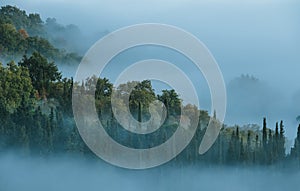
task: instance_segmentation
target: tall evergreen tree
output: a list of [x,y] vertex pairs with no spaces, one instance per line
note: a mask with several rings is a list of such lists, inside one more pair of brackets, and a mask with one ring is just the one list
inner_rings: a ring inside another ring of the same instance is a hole
[[285,134],[283,122],[281,119],[280,126],[279,141],[278,149],[279,159],[282,160],[284,159],[285,155],[285,137],[284,132]]
[[267,141],[267,127],[266,118],[263,118],[263,137],[262,135],[263,148],[266,149]]
[[300,123],[297,130],[297,137],[295,138],[294,147],[292,149],[291,153],[292,157],[298,160],[300,165]]
[[240,143],[240,151],[239,158],[241,163],[245,163],[246,161],[246,152],[244,146],[243,139],[241,136]]

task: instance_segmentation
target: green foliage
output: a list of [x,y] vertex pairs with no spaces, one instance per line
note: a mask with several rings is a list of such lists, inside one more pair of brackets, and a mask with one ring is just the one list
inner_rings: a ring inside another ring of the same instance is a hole
[[27,49],[27,45],[26,41],[16,29],[13,25],[8,23],[3,23],[5,24],[0,24],[0,35],[1,33],[0,42],[0,47],[1,57],[6,57],[10,58],[11,56],[16,54],[17,55],[22,53]]
[[32,82],[33,87],[38,91],[39,95],[46,96],[45,94],[47,94],[50,90],[49,91],[50,85],[50,83],[61,80],[61,74],[58,70],[57,66],[52,62],[48,62],[47,59],[37,52],[34,52],[30,58],[28,58],[24,56],[22,61],[19,64],[20,66],[28,68]]
[[12,24],[18,29],[24,28],[28,28],[30,22],[27,15],[26,16],[26,12],[19,9],[18,8],[13,6],[8,5],[6,6],[1,7],[0,12],[0,16],[4,21]]
[[181,99],[180,101],[179,96],[173,89],[171,90],[164,90],[162,91],[162,95],[158,95],[158,99],[163,102],[166,107],[168,112],[168,116],[171,115],[179,115],[181,110]]
[[33,88],[29,74],[29,71],[25,68],[21,66],[17,66],[14,62],[9,62],[11,63],[8,63],[7,67],[3,67],[1,63],[0,64],[0,109],[5,113],[11,113],[15,112],[17,108],[21,106],[22,103],[29,103],[31,98],[33,94]]

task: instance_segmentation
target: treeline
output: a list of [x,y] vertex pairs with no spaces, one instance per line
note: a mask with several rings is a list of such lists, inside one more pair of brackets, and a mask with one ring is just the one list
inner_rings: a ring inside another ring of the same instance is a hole
[[[18,59],[24,55],[30,55],[35,51],[39,52],[51,60],[56,61],[63,63],[79,63],[81,57],[75,53],[69,52],[63,48],[64,46],[62,45],[57,48],[55,47],[59,42],[64,40],[63,39],[59,41],[52,35],[56,33],[51,29],[59,24],[55,23],[53,19],[48,19],[46,23],[42,20],[39,14],[32,13],[27,15],[25,11],[19,9],[13,6],[8,5],[1,7],[0,12],[0,55],[1,59],[6,60],[13,60]],[[68,28],[70,33],[74,33],[74,26]],[[55,46],[52,44],[56,42]]]
[[[105,78],[92,77],[80,82],[74,82],[73,79],[63,78],[55,63],[49,61],[38,52],[34,52],[30,57],[24,56],[20,63],[9,62],[6,66],[0,65],[0,153],[9,150],[16,150],[27,156],[35,155],[44,156],[60,153],[72,153],[92,157],[92,153],[82,140],[78,132],[73,118],[72,107],[72,90],[76,88],[78,94],[94,93],[96,108],[101,122],[109,135],[121,144],[136,148],[149,148],[165,142],[177,129],[181,113],[182,100],[174,90],[163,90],[161,95],[156,95],[149,80],[138,82],[131,82],[115,87]],[[300,124],[295,142],[290,154],[286,154],[284,127],[283,120],[276,124],[274,128],[268,128],[266,119],[264,118],[261,130],[250,128],[246,130],[238,126],[230,127],[224,125],[217,140],[209,151],[203,155],[198,155],[198,149],[210,119],[217,123],[217,115],[210,117],[207,111],[201,110],[197,130],[190,144],[174,159],[174,163],[185,164],[253,165],[300,164]],[[165,121],[160,129],[152,133],[144,135],[135,134],[125,130],[117,121],[111,109],[111,97],[113,92],[121,96],[132,88],[129,98],[129,110],[136,120],[143,122],[150,118],[149,107],[150,103],[157,99],[164,103],[167,112]],[[192,105],[185,105],[184,108],[192,112],[199,109]]]

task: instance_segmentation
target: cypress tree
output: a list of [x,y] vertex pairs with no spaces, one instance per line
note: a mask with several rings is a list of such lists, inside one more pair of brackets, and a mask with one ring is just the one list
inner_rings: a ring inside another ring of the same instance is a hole
[[142,120],[142,109],[141,102],[138,102],[138,122],[140,122],[141,124]]
[[227,153],[227,163],[230,164],[234,164],[236,159],[235,148],[235,133],[233,130],[231,137],[231,138],[229,142],[229,147]]
[[273,141],[273,157],[275,161],[277,161],[279,157],[279,149],[278,151],[279,145],[279,131],[278,122],[276,122],[275,133]]
[[299,124],[297,132],[297,136],[294,143],[294,147],[292,149],[291,153],[292,157],[296,159],[299,163],[300,166],[300,124]]
[[285,137],[284,132],[285,134],[283,122],[281,119],[280,126],[279,140],[279,144],[278,148],[279,152],[278,155],[279,153],[279,159],[282,160],[285,156]]
[[253,157],[253,163],[256,164],[258,163],[259,156],[260,152],[259,145],[259,137],[260,136],[256,135],[255,140],[255,147]]
[[267,141],[267,129],[266,118],[264,118],[263,121],[263,135],[262,140],[263,144],[263,148],[266,149]]
[[261,155],[262,159],[261,157],[261,162],[264,163],[268,162],[267,161],[268,154],[267,153],[267,136],[268,132],[267,131],[267,127],[266,118],[263,118],[263,130],[262,134],[263,132],[262,139],[262,150],[263,148]]
[[246,153],[245,151],[246,155],[246,158],[247,162],[251,163],[251,160],[250,159],[252,158],[251,154],[252,156],[251,145],[251,131],[249,130],[247,134],[247,138]]
[[246,159],[246,156],[243,142],[243,138],[241,136],[240,143],[240,154],[239,158],[241,163],[244,163]]
[[20,131],[20,135],[19,139],[21,148],[21,151],[23,155],[28,156],[30,153],[29,143],[29,139],[26,131],[26,127],[25,126],[21,126]]
[[297,150],[296,149],[297,153],[297,157],[300,158],[300,124],[299,124],[297,132],[297,136],[295,142],[295,146]]
[[52,153],[53,149],[53,135],[52,128],[51,119],[46,119],[46,132],[45,130],[46,145],[45,145],[47,148],[47,154]]
[[267,151],[268,155],[267,159],[268,158],[267,162],[269,163],[267,164],[272,164],[274,159],[273,154],[273,148],[272,150],[273,146],[273,138],[272,131],[273,130],[269,129],[268,140],[268,144]]

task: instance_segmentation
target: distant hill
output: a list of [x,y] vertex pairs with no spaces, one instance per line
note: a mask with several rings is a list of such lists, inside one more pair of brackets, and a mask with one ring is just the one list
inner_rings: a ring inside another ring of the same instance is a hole
[[[54,42],[59,45],[59,40],[55,39],[54,31],[53,25],[60,26],[54,22],[56,20],[51,19],[44,23],[41,18],[39,14],[33,13],[27,14],[25,11],[13,6],[8,5],[1,7],[0,12],[0,56],[1,60],[13,60],[20,59],[24,55],[30,55],[36,51],[40,53],[49,59],[49,60],[56,61],[60,63],[77,63],[82,59],[79,55],[73,52],[66,50],[62,44],[58,48]],[[78,30],[75,26],[71,25],[67,28],[61,27],[58,29],[61,33],[62,30],[67,30],[71,33]],[[60,41],[64,42],[63,40]]]

